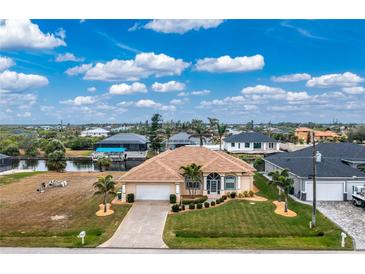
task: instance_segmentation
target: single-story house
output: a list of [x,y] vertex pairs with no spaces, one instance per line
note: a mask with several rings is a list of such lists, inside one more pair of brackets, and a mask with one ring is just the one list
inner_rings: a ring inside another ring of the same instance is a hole
[[[322,143],[317,145],[317,151],[321,153],[322,157],[320,162],[316,164],[317,169],[316,176],[316,196],[318,201],[340,201],[352,199],[353,186],[365,185],[365,173],[358,168],[360,165],[365,163],[365,147],[360,145],[349,143]],[[312,146],[298,151],[281,153],[268,156],[264,158],[265,164],[265,173],[267,174],[272,171],[279,170],[288,169],[291,177],[294,181],[294,185],[293,194],[303,200],[307,200],[311,201],[313,198],[313,156]]]
[[114,135],[96,143],[94,147],[96,151],[100,148],[123,148],[123,157],[127,159],[145,159],[147,155],[148,144],[148,140],[145,136],[133,133],[120,133],[115,135]]
[[109,132],[109,131],[102,128],[94,128],[96,129],[91,129],[83,131],[82,131],[80,135],[83,137],[104,137],[108,136]]
[[[172,135],[168,140],[168,149],[174,149],[182,146],[191,145],[198,145],[200,144],[200,140],[198,137],[194,137],[190,134],[186,132],[179,132],[179,133]],[[207,143],[206,141],[208,140],[203,140],[203,143],[205,144]]]
[[276,140],[268,136],[258,132],[244,132],[227,137],[223,141],[223,146],[226,151],[232,153],[241,153],[260,154],[264,154],[275,153],[279,151],[279,142]]
[[0,172],[6,171],[11,169],[12,168],[12,164],[11,157],[8,156],[3,154],[0,154]]
[[[203,147],[192,147],[185,146],[172,150],[168,150],[146,161],[140,165],[132,169],[120,178],[122,185],[122,196],[125,201],[127,193],[134,193],[136,200],[168,200],[171,193],[176,195],[179,202],[181,195],[189,195],[189,190],[194,189],[197,195],[206,195],[210,198],[217,198],[226,193],[234,191],[238,192],[253,190],[253,175],[255,170],[252,166],[245,162],[224,152],[213,151]],[[200,165],[203,178],[202,183],[186,181],[182,174],[180,168],[193,163]]]

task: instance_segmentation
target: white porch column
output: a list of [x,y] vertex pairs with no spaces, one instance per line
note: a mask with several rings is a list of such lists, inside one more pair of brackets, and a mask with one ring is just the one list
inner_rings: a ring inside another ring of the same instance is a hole
[[237,187],[236,185],[237,190],[240,190],[241,188],[241,176],[237,176]]
[[261,143],[263,144],[263,150],[266,150],[267,143],[263,142],[265,143]]
[[180,195],[181,197],[180,188],[180,183],[175,183],[175,188],[176,202],[179,203],[180,203]]
[[207,176],[204,176],[203,179],[203,195],[207,195],[208,191],[207,193]]
[[122,184],[122,202],[126,202],[126,184]]
[[220,188],[221,186],[220,190],[223,191],[225,190],[224,185],[225,180],[225,176],[221,176],[221,183],[220,181],[221,185]]

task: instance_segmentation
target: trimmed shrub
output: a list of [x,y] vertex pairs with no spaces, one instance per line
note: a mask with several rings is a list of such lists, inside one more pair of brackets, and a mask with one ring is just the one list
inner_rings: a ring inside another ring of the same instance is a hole
[[209,202],[205,202],[204,205],[205,208],[209,208],[210,205]]
[[134,194],[132,193],[128,193],[130,194],[127,194],[126,198],[128,203],[133,203],[135,198],[134,199]]
[[173,206],[172,204],[172,212],[179,212],[180,208],[179,210],[179,205],[178,204],[174,204]]
[[232,192],[231,191],[230,196],[232,199],[236,198],[236,192]]
[[217,205],[221,203],[221,200],[220,199],[216,199],[216,203]]
[[204,203],[208,198],[207,196],[201,196],[203,197],[198,197],[194,199],[182,199],[182,204],[188,205],[192,203],[196,204],[200,203]]
[[183,203],[181,206],[181,211],[184,211],[185,209],[185,205]]
[[238,195],[239,198],[243,198],[244,197],[243,193],[240,192]]
[[222,198],[220,198],[220,202],[223,203],[224,203],[225,200]]
[[176,195],[174,194],[170,194],[170,198],[169,196],[170,202],[171,204],[175,204],[176,202]]
[[189,205],[189,209],[193,210],[194,208],[195,210],[195,204],[194,203],[190,203]]
[[244,191],[243,193],[244,197],[249,197],[249,195],[248,191]]
[[251,189],[249,192],[249,197],[253,197],[254,195],[254,193]]
[[202,203],[198,203],[197,205],[197,209],[202,209],[203,205]]
[[226,200],[228,198],[227,195],[222,195],[223,200]]
[[215,201],[211,201],[211,205],[212,207],[216,205]]

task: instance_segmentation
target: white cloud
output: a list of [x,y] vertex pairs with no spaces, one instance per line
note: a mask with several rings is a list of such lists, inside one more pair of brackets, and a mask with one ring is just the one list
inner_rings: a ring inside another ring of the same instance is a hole
[[72,53],[66,52],[68,53],[63,54],[59,54],[56,58],[55,61],[58,62],[65,62],[69,61],[76,62],[83,62],[84,60],[84,58],[77,57]]
[[156,82],[152,85],[152,89],[157,92],[163,93],[173,91],[180,91],[185,89],[185,84],[180,82],[174,81],[168,81],[170,82],[162,83]]
[[176,107],[172,105],[171,106],[163,105],[154,101],[150,99],[141,99],[135,103],[135,106],[138,107],[151,108],[160,110],[165,111],[175,111],[176,109]]
[[15,65],[15,63],[11,58],[7,57],[0,56],[0,71],[6,70],[7,69]]
[[30,106],[34,105],[37,101],[37,97],[35,94],[29,93],[24,94],[16,93],[12,93],[2,94],[0,91],[0,105],[3,105],[7,107],[12,106]]
[[288,91],[286,96],[286,100],[289,101],[301,101],[310,100],[311,98],[308,94],[307,92],[294,92]]
[[307,73],[297,73],[295,74],[291,74],[279,76],[274,76],[270,79],[274,82],[296,82],[303,81],[311,79],[311,75]]
[[342,74],[331,74],[323,75],[318,77],[314,77],[311,79],[307,81],[306,86],[309,87],[317,87],[321,88],[332,87],[336,86],[349,87],[354,86],[364,81],[364,79],[357,75],[353,73],[349,72],[346,72]]
[[26,112],[22,113],[18,113],[17,116],[17,117],[24,118],[28,118],[32,116],[31,112]]
[[118,95],[123,95],[137,93],[146,93],[147,91],[145,84],[139,82],[135,82],[130,85],[129,85],[125,83],[112,85],[109,89],[109,93],[111,94]]
[[62,104],[78,106],[94,104],[96,101],[95,97],[89,96],[78,96],[73,99],[62,101],[59,102]]
[[54,110],[54,106],[40,106],[40,110],[43,112],[48,112]]
[[136,55],[134,59],[126,60],[121,60],[115,59],[105,63],[97,63],[91,68],[86,69],[84,79],[89,80],[112,81],[135,81],[153,75],[157,77],[179,75],[191,64],[185,62],[181,59],[177,59],[163,54],[156,54],[151,52],[149,53],[140,53]]
[[[192,30],[206,29],[215,28],[222,24],[224,20],[216,19],[194,19],[190,20],[184,19],[171,19],[173,20],[165,19],[156,19],[147,23],[144,28],[153,30],[157,32],[168,33],[175,33],[182,34]],[[130,29],[134,30],[139,27],[135,26]]]
[[261,55],[247,56],[231,58],[230,56],[226,55],[227,56],[222,56],[218,58],[209,58],[199,59],[196,64],[194,68],[198,71],[217,72],[243,72],[256,70],[260,70],[265,66],[264,57]]
[[0,74],[0,91],[10,92],[13,91],[21,91],[33,88],[37,88],[42,87],[48,85],[48,79],[45,77],[40,75],[30,74],[19,73],[12,71],[6,70],[1,73]]
[[198,90],[190,92],[191,95],[205,95],[210,94],[211,91],[209,90],[204,89],[206,90]]
[[65,73],[68,75],[72,76],[85,73],[87,71],[92,67],[92,64],[81,64],[83,65],[73,67],[66,70]]
[[44,33],[40,30],[38,25],[34,24],[28,19],[23,20],[15,19],[7,19],[9,20],[0,21],[0,49],[51,49],[60,46],[66,46],[64,39],[65,36],[64,31],[60,31],[54,34],[50,33]]
[[286,91],[280,88],[267,86],[265,85],[255,85],[257,86],[243,88],[241,91],[242,94],[247,95],[253,95],[270,96],[283,98],[284,95],[285,97]]
[[358,86],[354,87],[345,87],[342,89],[345,93],[355,95],[360,94],[364,94],[365,92],[365,88],[363,87]]
[[87,91],[91,93],[95,93],[97,89],[95,88],[97,87],[91,87],[87,88]]
[[182,99],[172,99],[170,102],[171,105],[182,105],[188,102],[189,100],[186,98]]
[[124,101],[117,103],[117,106],[126,107],[128,107],[134,104],[134,102],[132,101]]

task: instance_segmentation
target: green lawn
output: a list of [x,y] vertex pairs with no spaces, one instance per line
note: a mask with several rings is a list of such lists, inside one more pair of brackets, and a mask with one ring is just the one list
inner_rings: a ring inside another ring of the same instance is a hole
[[[164,232],[164,241],[171,248],[232,248],[255,249],[341,249],[340,244],[340,229],[323,215],[318,213],[317,225],[316,229],[310,230],[308,226],[311,219],[311,207],[296,202],[292,200],[289,201],[289,208],[298,213],[297,217],[289,218],[278,215],[274,213],[275,206],[271,202],[277,199],[276,189],[272,186],[267,184],[266,178],[258,174],[255,177],[257,187],[261,190],[258,194],[269,199],[267,202],[257,202],[252,205],[247,201],[237,200],[233,200],[224,205],[218,207],[173,215],[169,215],[166,224]],[[346,244],[346,249],[353,249],[352,244],[352,240],[348,236]]]
[[35,172],[24,172],[12,174],[1,176],[0,177],[0,186],[8,184],[19,180],[24,178],[32,176],[37,174],[44,173],[44,172],[37,171]]

